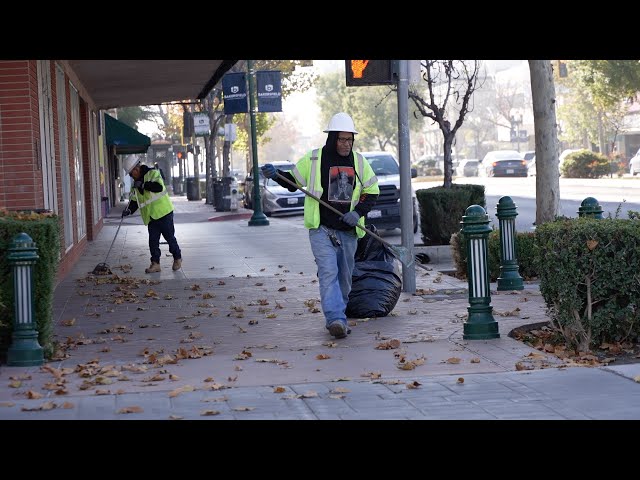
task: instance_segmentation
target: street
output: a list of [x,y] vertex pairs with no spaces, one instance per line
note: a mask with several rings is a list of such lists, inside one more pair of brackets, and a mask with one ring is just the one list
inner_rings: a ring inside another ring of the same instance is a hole
[[[583,179],[560,178],[560,193],[561,197],[560,214],[567,217],[577,217],[581,202],[587,197],[595,197],[603,209],[603,217],[616,216],[616,210],[620,208],[618,218],[628,218],[627,210],[640,211],[640,178],[625,177],[621,178]],[[517,206],[516,227],[518,231],[532,231],[534,227],[536,208],[536,177],[499,178],[495,177],[463,177],[454,179],[454,183],[478,184],[485,185],[486,208],[493,228],[498,228],[498,220],[496,216],[496,206],[501,196],[509,195]],[[397,229],[379,232],[380,236],[392,244],[401,245],[401,231]],[[412,182],[415,190],[430,188],[442,185],[442,181],[422,181],[425,177],[421,177]],[[283,217],[292,222],[302,223],[301,215]],[[421,231],[414,235],[414,245],[422,245]]]

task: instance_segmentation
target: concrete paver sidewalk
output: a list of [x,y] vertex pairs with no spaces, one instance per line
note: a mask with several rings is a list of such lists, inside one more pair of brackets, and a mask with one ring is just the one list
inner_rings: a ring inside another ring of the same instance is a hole
[[[492,303],[502,338],[484,341],[463,341],[462,332],[468,305],[467,283],[439,272],[437,264],[428,272],[417,270],[415,295],[403,292],[392,313],[384,318],[351,319],[352,333],[344,340],[333,340],[324,328],[313,261],[305,227],[271,218],[269,226],[253,227],[230,211],[228,220],[211,222],[212,206],[176,198],[176,233],[184,258],[182,271],[172,272],[170,258],[161,261],[162,273],[147,275],[142,272],[149,262],[146,228],[137,216],[126,218],[115,242],[110,267],[117,276],[96,277],[87,274],[104,258],[120,220],[119,212],[113,210],[98,238],[89,247],[69,276],[56,288],[54,304],[55,332],[61,357],[41,369],[0,366],[0,418],[166,419],[171,418],[267,419],[592,418],[640,418],[640,385],[632,380],[640,371],[634,366],[595,368],[564,367],[560,359],[540,352],[506,336],[513,328],[547,320],[545,306],[536,283],[528,283],[521,292],[496,292],[492,285]],[[182,210],[190,222],[180,221]]]

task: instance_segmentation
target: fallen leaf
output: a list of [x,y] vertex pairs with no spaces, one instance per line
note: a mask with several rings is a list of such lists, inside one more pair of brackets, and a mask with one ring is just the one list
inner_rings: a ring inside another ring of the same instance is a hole
[[634,377],[634,381],[638,383],[640,383],[640,375],[638,375]]
[[286,388],[281,386],[275,386],[273,392],[276,393],[284,393],[286,390]]
[[232,408],[232,410],[237,411],[251,411],[255,409],[255,407],[248,407],[238,406],[240,407],[236,407]]
[[4,402],[0,402],[0,407],[11,407],[15,405],[15,403],[14,402],[10,402],[6,401]]
[[14,380],[9,383],[9,387],[12,388],[20,388],[22,384],[22,382],[18,380]]
[[173,414],[169,416],[170,421],[171,420],[180,420],[184,418],[184,417],[177,415]]
[[39,399],[43,397],[44,396],[40,393],[32,390],[30,390],[26,392],[26,395],[28,399]]
[[204,410],[200,412],[201,417],[202,416],[214,416],[219,414],[222,412],[215,410]]
[[119,414],[140,413],[144,412],[142,408],[138,406],[131,406],[127,407],[124,407],[116,411],[118,412],[115,413]]
[[172,398],[173,398],[181,394],[181,393],[190,392],[194,391],[196,389],[192,386],[190,385],[186,385],[181,387],[180,387],[169,392],[168,396]]
[[458,385],[459,384],[463,384],[464,383],[464,379],[463,377],[459,377],[457,380]]
[[62,404],[61,408],[66,409],[70,409],[75,407],[75,406],[72,402],[68,402],[68,401]]
[[470,363],[479,363],[481,362],[480,358],[475,357],[470,360]]
[[21,410],[24,411],[46,411],[51,410],[57,407],[57,405],[53,402],[48,401],[44,403],[37,407],[22,407]]
[[322,360],[329,359],[332,357],[326,354],[318,354],[315,358],[318,360]]
[[447,363],[452,364],[459,364],[461,361],[461,359],[456,357],[451,357],[446,360]]
[[378,343],[380,344],[376,345],[375,349],[386,350],[392,349],[396,349],[400,347],[401,343],[398,339],[393,339],[386,342]]
[[75,318],[70,318],[72,319],[67,319],[62,321],[61,324],[64,326],[69,326],[69,327],[74,325],[76,320]]
[[409,389],[415,389],[423,385],[416,381],[414,381],[406,384],[408,390]]
[[349,393],[350,391],[349,389],[342,387],[336,387],[329,392],[332,393]]

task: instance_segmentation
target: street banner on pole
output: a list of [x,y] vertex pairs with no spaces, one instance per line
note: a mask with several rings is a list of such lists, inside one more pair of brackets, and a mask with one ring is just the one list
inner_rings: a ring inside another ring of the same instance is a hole
[[208,112],[193,112],[193,118],[194,130],[195,136],[206,136],[210,134],[210,125],[209,116]]
[[260,112],[282,112],[281,71],[256,71],[258,110]]
[[225,114],[248,113],[247,99],[246,76],[245,72],[239,72],[237,73],[228,73],[224,75],[222,81],[223,89],[224,111]]

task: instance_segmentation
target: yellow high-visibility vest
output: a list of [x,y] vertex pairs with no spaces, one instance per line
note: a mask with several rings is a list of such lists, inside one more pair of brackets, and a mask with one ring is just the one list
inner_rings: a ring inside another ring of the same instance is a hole
[[[300,159],[291,171],[298,184],[320,199],[323,192],[321,182],[321,161],[322,149],[314,149]],[[357,177],[352,194],[350,210],[353,210],[359,201],[361,193],[374,194],[379,194],[378,181],[370,165],[361,154],[354,151],[355,167]],[[307,195],[304,205],[304,226],[309,229],[320,227],[320,203]],[[360,228],[356,228],[357,237],[362,238],[366,232]],[[358,222],[361,226],[365,226],[365,218],[361,217]]]

